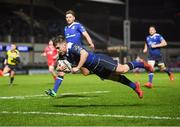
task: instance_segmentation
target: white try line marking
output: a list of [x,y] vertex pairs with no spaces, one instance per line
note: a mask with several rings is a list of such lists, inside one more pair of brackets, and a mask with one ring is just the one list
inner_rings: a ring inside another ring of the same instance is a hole
[[68,116],[86,117],[97,117],[112,118],[121,118],[136,119],[146,119],[161,120],[180,120],[180,117],[176,117],[160,116],[135,116],[123,115],[119,115],[103,114],[92,114],[76,113],[69,113],[55,112],[57,113],[53,112],[19,112],[17,111],[15,112],[1,111],[0,114],[15,114],[30,115],[53,115]]
[[[38,95],[34,95],[20,96],[0,96],[1,101],[2,100],[5,99],[24,99],[31,98],[40,97],[44,97],[48,95],[42,94]],[[64,93],[60,94],[60,96],[67,95],[83,94],[99,94],[104,93],[108,93],[111,91],[94,91],[90,92],[83,92],[69,93]]]

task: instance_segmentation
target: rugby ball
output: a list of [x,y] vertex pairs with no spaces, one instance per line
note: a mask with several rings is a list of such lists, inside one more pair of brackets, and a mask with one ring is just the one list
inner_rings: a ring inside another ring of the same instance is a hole
[[[71,72],[72,68],[71,63],[66,60],[58,60],[58,64],[56,65],[61,66],[65,67],[63,68],[65,69],[60,71],[67,72]],[[58,67],[57,66],[57,68],[58,68]]]

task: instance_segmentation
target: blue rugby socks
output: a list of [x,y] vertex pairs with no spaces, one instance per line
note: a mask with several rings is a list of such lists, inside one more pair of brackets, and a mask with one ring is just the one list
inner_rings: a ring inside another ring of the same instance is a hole
[[148,82],[152,83],[153,78],[154,74],[155,73],[150,73],[148,74],[149,78],[149,81]]
[[55,82],[53,90],[56,94],[63,80],[63,76],[58,76]]

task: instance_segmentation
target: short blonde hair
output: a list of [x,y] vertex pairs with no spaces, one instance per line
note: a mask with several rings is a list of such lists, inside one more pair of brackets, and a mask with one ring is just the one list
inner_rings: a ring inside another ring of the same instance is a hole
[[68,14],[72,14],[75,18],[75,12],[72,10],[68,10],[68,12],[67,10],[65,14],[67,15]]

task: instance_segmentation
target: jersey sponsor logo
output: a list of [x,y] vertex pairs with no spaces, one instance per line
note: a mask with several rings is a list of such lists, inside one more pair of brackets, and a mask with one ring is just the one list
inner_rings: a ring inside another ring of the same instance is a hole
[[73,34],[71,35],[67,34],[66,38],[69,38],[77,36],[75,35],[77,34]]

